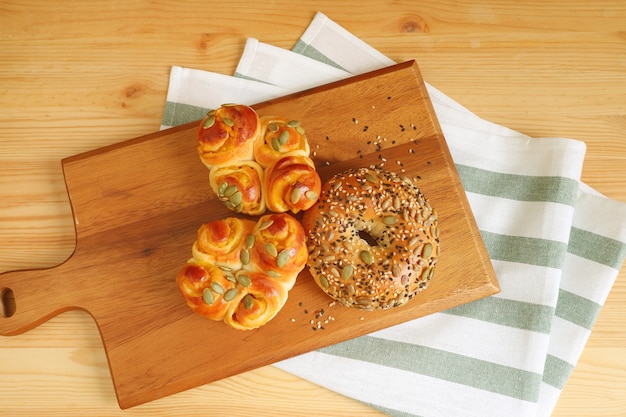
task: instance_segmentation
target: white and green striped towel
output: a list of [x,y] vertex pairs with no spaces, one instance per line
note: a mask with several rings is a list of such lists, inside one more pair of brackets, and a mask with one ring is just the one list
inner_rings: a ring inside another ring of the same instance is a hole
[[[426,85],[502,288],[500,294],[277,363],[278,367],[360,401],[393,416],[525,416],[549,416],[564,385],[578,359],[594,323],[626,256],[626,204],[609,200],[579,181],[585,149],[584,142],[561,138],[535,139],[481,119],[430,85]],[[319,12],[291,52],[249,39],[234,77],[178,67],[173,68],[162,127],[172,126],[199,119],[209,109],[226,102],[253,103],[393,64],[390,60]]]

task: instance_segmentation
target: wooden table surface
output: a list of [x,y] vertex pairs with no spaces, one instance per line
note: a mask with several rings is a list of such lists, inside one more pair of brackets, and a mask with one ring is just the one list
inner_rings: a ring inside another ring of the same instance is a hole
[[[62,158],[158,130],[172,64],[232,75],[248,37],[290,49],[319,10],[395,61],[417,59],[425,80],[484,118],[536,137],[568,137],[586,141],[587,148],[582,180],[610,198],[626,202],[626,4],[623,0],[485,1],[358,2],[338,1],[211,2],[207,1],[0,1],[0,271],[55,266],[73,254],[74,229],[60,164]],[[124,411],[119,410],[98,331],[89,314],[71,310],[22,335],[0,338],[0,416],[172,416],[177,415],[376,416],[376,411],[269,366]],[[559,401],[553,416],[626,416],[626,266],[622,268],[580,360]]]

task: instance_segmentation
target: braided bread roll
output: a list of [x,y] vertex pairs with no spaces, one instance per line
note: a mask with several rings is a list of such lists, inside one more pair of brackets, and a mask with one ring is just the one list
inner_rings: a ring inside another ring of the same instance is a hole
[[200,265],[195,260],[191,260],[178,274],[176,279],[180,290],[188,306],[195,312],[203,316],[212,320],[218,321],[223,319],[230,305],[228,300],[233,294],[234,283],[228,279],[224,271],[213,264],[208,264]]
[[253,160],[253,144],[260,131],[260,121],[258,115],[251,107],[237,104],[225,104],[215,110],[211,110],[201,122],[197,131],[198,145],[197,149],[202,162],[210,169],[214,166],[245,160]]
[[199,265],[215,264],[235,270],[241,269],[243,266],[241,259],[241,249],[245,244],[246,239],[253,232],[256,223],[252,220],[231,217],[227,218],[206,223],[200,226],[197,233],[197,238],[192,247],[192,256]]
[[209,182],[211,187],[221,201],[230,209],[238,213],[242,213],[250,215],[259,215],[265,212],[266,209],[263,186],[263,178],[264,174],[263,170],[259,164],[253,161],[241,161],[241,162],[220,166],[213,167],[210,171],[209,176]]
[[250,261],[258,270],[263,271],[284,284],[289,290],[294,285],[296,276],[303,268],[308,258],[308,253],[304,231],[301,224],[294,217],[284,214],[269,214],[261,217],[257,223],[253,232],[254,244],[250,251]]
[[262,167],[266,168],[278,160],[286,156],[293,155],[309,156],[310,148],[304,129],[298,120],[293,120],[271,116],[264,116],[259,119],[261,125],[259,138],[254,142],[254,158]]
[[193,258],[180,270],[176,278],[180,290],[188,306],[195,312],[212,320],[221,321],[234,328],[242,330],[255,329],[267,323],[282,309],[288,298],[288,292],[294,285],[299,272],[304,268],[308,257],[304,232],[299,222],[288,214],[263,215],[257,222],[232,217],[203,224],[198,231],[198,237],[192,247]]
[[318,199],[321,189],[321,180],[316,170],[314,163],[309,157],[303,156],[288,156],[278,160],[266,169],[264,183],[266,205],[269,210],[279,213],[290,211],[294,214],[308,209],[314,205]]
[[228,306],[224,316],[224,322],[228,325],[236,329],[245,330],[257,328],[265,324],[275,317],[282,308],[286,302],[288,297],[288,288],[265,273],[258,271],[245,272],[252,285],[243,288],[236,297]]

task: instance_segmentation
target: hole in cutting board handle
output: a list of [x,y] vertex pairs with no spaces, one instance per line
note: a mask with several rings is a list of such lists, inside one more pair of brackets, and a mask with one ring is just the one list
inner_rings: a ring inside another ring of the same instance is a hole
[[0,316],[7,318],[10,318],[15,313],[16,309],[16,304],[14,295],[13,291],[9,288],[0,289]]

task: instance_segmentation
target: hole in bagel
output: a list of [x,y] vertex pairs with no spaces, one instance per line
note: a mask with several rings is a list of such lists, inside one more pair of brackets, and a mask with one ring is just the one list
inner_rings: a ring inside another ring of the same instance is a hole
[[362,230],[358,232],[360,238],[367,242],[370,246],[378,246],[378,243],[376,239],[369,233],[366,230]]

